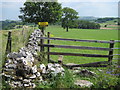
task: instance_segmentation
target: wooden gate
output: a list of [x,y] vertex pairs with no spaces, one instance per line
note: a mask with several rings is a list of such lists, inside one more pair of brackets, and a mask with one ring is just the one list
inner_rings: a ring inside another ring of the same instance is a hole
[[[114,48],[114,44],[117,42],[120,42],[120,41],[111,40],[109,41],[93,40],[85,40],[73,39],[57,38],[50,38],[50,32],[48,32],[48,37],[42,37],[39,39],[44,40],[42,39],[47,39],[47,44],[45,44],[41,42],[40,41],[40,46],[43,51],[44,49],[42,48],[47,47],[47,56],[48,62],[52,62],[55,63],[55,61],[51,60],[50,55],[59,55],[74,56],[78,56],[89,57],[93,57],[106,58],[109,60],[107,61],[96,62],[92,63],[82,64],[69,65],[63,64],[63,66],[70,67],[70,68],[75,67],[106,67],[106,66],[111,64],[114,54],[113,55],[113,50],[116,49],[120,49],[118,48]],[[109,44],[109,47],[108,48],[98,47],[91,47],[87,46],[89,47],[83,46],[78,46],[62,45],[58,45],[50,44],[50,40],[58,40],[69,41],[82,42],[86,42],[101,43],[105,43]],[[50,48],[65,48],[76,49],[80,49],[93,50],[108,51],[109,54],[107,55],[93,54],[89,54],[73,53],[69,53],[61,52],[63,53],[59,52],[52,52],[51,53]],[[120,54],[115,54],[118,55]]]

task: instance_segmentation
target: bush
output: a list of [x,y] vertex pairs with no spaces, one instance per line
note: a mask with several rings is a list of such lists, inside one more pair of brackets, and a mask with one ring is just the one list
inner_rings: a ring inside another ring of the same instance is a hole
[[68,69],[65,69],[65,73],[64,76],[62,76],[59,74],[56,76],[52,76],[51,79],[48,75],[49,78],[46,78],[47,83],[46,81],[46,83],[40,83],[42,84],[36,83],[37,85],[36,89],[37,88],[73,88],[77,87],[74,85],[74,81],[72,73],[69,72]]
[[77,20],[74,22],[75,23],[71,25],[71,28],[75,28],[84,29],[100,29],[100,25],[97,23],[92,22],[88,21],[81,20]]

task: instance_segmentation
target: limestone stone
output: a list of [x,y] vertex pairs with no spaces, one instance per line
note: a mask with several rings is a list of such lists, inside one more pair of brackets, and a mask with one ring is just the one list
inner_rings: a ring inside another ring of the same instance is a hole
[[41,70],[46,69],[46,66],[44,64],[40,64],[40,68]]
[[40,77],[40,73],[38,71],[36,74],[37,77]]
[[30,83],[31,80],[29,79],[24,79],[23,82],[26,83]]
[[77,74],[81,71],[77,70],[73,70],[74,75],[75,74]]
[[22,81],[23,79],[23,77],[19,77],[21,76],[17,77],[18,80]]
[[90,87],[94,84],[89,81],[85,80],[76,80],[74,83],[74,84],[79,86],[82,87]]
[[29,77],[31,79],[35,79],[36,77],[37,76],[33,74],[33,75]]
[[20,53],[12,52],[14,53],[10,53],[6,56],[9,58],[12,59],[15,58],[13,59],[23,57],[23,55],[24,54]]
[[50,70],[48,71],[55,72],[56,70],[56,69],[52,67],[48,69]]
[[82,68],[78,67],[74,67],[71,69],[76,70],[80,70]]
[[61,73],[63,75],[64,74],[64,70],[60,64],[53,64],[49,63],[46,68],[47,68],[47,73],[50,73],[55,76],[59,73]]
[[37,66],[35,65],[31,68],[32,72],[32,73],[36,73],[37,71]]
[[13,58],[16,58],[16,54],[18,53],[14,52],[12,53],[10,53],[6,56],[11,59]]
[[49,68],[53,67],[53,64],[52,63],[48,63],[47,68]]
[[11,69],[15,69],[16,67],[16,65],[14,64],[10,64],[6,66],[6,68]]
[[29,87],[31,85],[27,84],[24,84],[25,87]]
[[39,77],[39,82],[42,82],[43,80],[42,76]]
[[31,83],[31,86],[34,88],[37,86],[33,83]]
[[16,66],[17,62],[15,59],[13,62]]
[[84,69],[80,71],[79,74],[85,76],[96,76],[96,73],[93,72],[86,69]]
[[9,85],[13,87],[14,88],[18,87],[15,85],[14,86],[14,81],[10,82],[9,81]]
[[13,70],[14,69],[9,69],[5,68],[4,71],[7,72],[12,72]]
[[13,60],[9,59],[5,61],[6,65],[10,63],[12,63],[12,61]]
[[11,75],[8,75],[4,74],[5,77],[10,78],[11,78]]
[[61,65],[60,64],[56,64],[53,66],[57,67],[61,67]]
[[76,65],[78,64],[72,63],[68,63],[65,65]]
[[47,73],[46,69],[43,69],[42,72],[43,74]]

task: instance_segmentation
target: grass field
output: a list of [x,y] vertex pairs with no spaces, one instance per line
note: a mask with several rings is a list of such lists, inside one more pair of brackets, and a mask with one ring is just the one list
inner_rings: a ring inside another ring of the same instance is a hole
[[4,63],[4,60],[6,47],[8,35],[8,32],[11,31],[12,33],[11,32],[12,42],[12,52],[16,52],[17,51],[22,47],[24,47],[28,40],[29,36],[33,31],[33,29],[31,28],[26,29],[28,30],[24,30],[23,34],[22,31],[22,27],[21,29],[17,29],[7,30],[1,30],[0,33],[1,42],[0,43],[1,47],[0,48],[1,50],[0,55],[1,57],[0,58],[1,62],[0,63]]
[[[76,39],[94,40],[108,40],[106,41],[113,40],[118,40],[118,30],[101,30],[97,29],[99,30],[89,29],[69,29],[69,32],[66,32],[65,29],[64,29],[59,26],[48,26],[45,31],[47,35],[47,32],[51,32],[51,34],[55,37],[67,38]],[[22,33],[22,29],[15,30],[11,30],[12,32],[12,52],[15,51],[19,50],[19,48],[23,47],[27,41],[28,37],[29,34],[33,31],[32,28],[27,29],[29,30],[25,30],[24,35]],[[80,64],[93,62],[100,61],[105,61],[108,59],[106,58],[100,58],[80,57],[76,56],[78,57],[72,56],[64,56],[64,60],[63,58],[64,63],[75,63]],[[109,47],[109,44],[94,43],[80,42],[66,41],[68,42],[64,41],[59,41],[55,40],[54,42],[52,39],[51,44],[63,45],[67,45],[84,46],[89,46],[93,47],[91,46],[98,47]],[[101,54],[108,55],[108,51],[91,50],[74,49],[55,48],[52,48],[51,51],[60,52],[71,52],[78,53],[95,54]],[[5,50],[7,41],[7,35],[9,30],[3,30],[1,31],[0,32],[0,36],[2,39],[0,43],[2,45],[1,47],[2,53],[0,53],[1,58],[4,57]],[[51,55],[53,56],[50,57],[54,60],[57,60],[58,58],[58,56]],[[116,50],[113,52],[117,54],[119,52]],[[118,47],[118,44],[116,44],[115,47]]]
[[[46,28],[45,32],[51,32],[52,35],[54,35],[54,37],[67,38],[89,40],[108,40],[106,41],[113,40],[118,40],[118,30],[100,30],[88,29],[90,30],[86,29],[69,29],[69,32],[66,32],[65,29],[64,29],[59,26],[50,26]],[[64,56],[63,62],[66,63],[75,63],[80,64],[94,62],[101,61],[105,61],[108,59],[106,58],[100,58],[82,57],[68,56]],[[105,48],[109,47],[109,44],[95,43],[81,42],[65,41],[60,41],[54,40],[56,41],[51,41],[51,44],[64,45],[70,45],[83,46],[87,46],[102,47],[107,47]],[[91,50],[85,50],[79,49],[81,50],[76,49],[72,49],[56,48],[52,48],[51,51],[60,52],[70,52],[79,53],[94,54],[101,54],[108,55],[108,51]],[[50,57],[54,60],[57,60],[58,58],[58,56],[53,55]],[[113,52],[117,54],[119,52],[116,50]],[[118,44],[115,44],[115,47],[118,47]]]

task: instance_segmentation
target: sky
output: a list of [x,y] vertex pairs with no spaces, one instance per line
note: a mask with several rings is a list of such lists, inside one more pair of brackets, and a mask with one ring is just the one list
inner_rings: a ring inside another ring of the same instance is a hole
[[[79,16],[87,16],[102,17],[118,17],[118,4],[119,0],[58,0],[62,5],[62,7],[69,7],[75,9],[79,14]],[[1,7],[0,12],[1,12],[0,16],[0,20],[7,20],[5,19],[14,20],[19,20],[18,15],[20,15],[20,7],[23,7],[23,3],[27,0],[2,0],[4,1],[0,2],[0,9]]]

